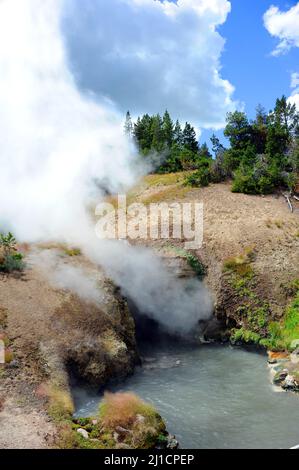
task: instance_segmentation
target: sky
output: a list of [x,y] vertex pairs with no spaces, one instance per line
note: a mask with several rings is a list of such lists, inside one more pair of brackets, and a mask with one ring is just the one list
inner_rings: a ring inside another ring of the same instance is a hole
[[119,112],[124,114],[128,109],[134,117],[143,113],[163,113],[166,107],[174,118],[190,122],[201,132],[201,140],[207,140],[214,130],[219,136],[225,124],[226,113],[235,109],[244,109],[252,119],[257,104],[261,103],[268,110],[273,108],[276,98],[284,94],[299,105],[299,2],[288,0],[163,0],[85,0],[83,9],[81,0],[65,0],[63,27],[70,65],[79,87],[87,93],[92,93],[97,100],[112,103]]

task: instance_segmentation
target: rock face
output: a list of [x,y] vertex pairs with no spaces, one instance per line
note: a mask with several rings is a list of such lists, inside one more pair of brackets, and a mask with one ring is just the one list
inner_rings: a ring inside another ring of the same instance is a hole
[[299,392],[299,362],[297,362],[299,350],[295,350],[292,354],[284,353],[278,353],[268,352],[268,362],[271,369],[272,380],[274,385],[279,386],[284,390],[289,391]]
[[48,400],[55,415],[64,413],[63,408],[70,414],[72,408],[69,381],[70,373],[100,387],[111,379],[124,377],[133,372],[135,364],[139,361],[135,339],[135,325],[127,304],[118,290],[97,267],[90,264],[82,256],[70,257],[61,253],[62,261],[67,267],[83,266],[85,271],[96,283],[98,295],[90,301],[82,298],[73,291],[56,287],[52,282],[44,268],[36,264],[29,264],[20,277],[9,276],[0,278],[0,310],[6,313],[0,317],[0,331],[6,334],[17,367],[10,367],[6,363],[0,386],[0,394],[17,393],[17,399],[29,402],[30,406],[42,408]]

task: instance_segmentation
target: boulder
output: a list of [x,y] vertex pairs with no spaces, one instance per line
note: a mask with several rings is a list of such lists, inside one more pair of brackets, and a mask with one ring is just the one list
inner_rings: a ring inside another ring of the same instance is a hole
[[83,438],[88,439],[89,439],[89,435],[87,431],[85,429],[81,428],[77,429],[77,431]]
[[286,369],[281,370],[283,371],[278,371],[275,375],[273,379],[273,383],[277,385],[281,385],[284,381],[288,375],[288,370]]
[[288,376],[286,377],[283,386],[282,384],[283,389],[292,391],[296,391],[299,390],[299,387],[294,376],[290,375],[286,375]]

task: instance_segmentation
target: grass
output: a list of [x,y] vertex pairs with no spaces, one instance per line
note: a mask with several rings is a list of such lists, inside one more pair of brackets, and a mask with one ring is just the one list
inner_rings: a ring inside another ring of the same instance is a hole
[[266,339],[268,335],[268,324],[271,313],[270,305],[259,297],[256,292],[257,282],[256,276],[252,264],[255,256],[253,247],[248,247],[240,255],[227,259],[224,263],[223,271],[228,275],[228,283],[232,288],[236,297],[238,307],[234,311],[235,317],[237,317],[240,328],[236,328],[231,331],[231,340],[234,344],[239,342],[256,344],[257,345],[262,344],[262,341]]
[[[191,172],[183,172],[164,174],[151,174],[144,177],[142,179],[138,184],[127,192],[127,205],[137,202],[143,203],[145,205],[149,205],[153,203],[159,203],[164,201],[173,199],[184,198],[186,194],[193,189],[184,186],[184,182],[187,174],[188,176]],[[117,196],[111,195],[106,198],[105,201],[110,204],[116,209],[118,205],[118,201]],[[157,188],[157,192],[151,195],[146,196],[142,196],[145,192],[152,188]]]
[[81,255],[81,250],[77,248],[65,248],[64,251],[67,256],[72,257],[78,256]]
[[223,269],[225,272],[229,272],[234,273],[238,275],[242,278],[253,277],[253,270],[250,263],[253,261],[254,255],[254,249],[251,247],[247,247],[243,253],[234,257],[229,258],[224,262]]
[[156,411],[152,406],[146,403],[133,393],[128,392],[126,393],[114,393],[116,394],[106,393],[103,402],[100,406],[99,414],[102,425],[106,428],[114,428],[117,426],[126,427],[130,427],[134,424],[137,415],[140,415],[151,418],[156,416]]
[[281,322],[272,322],[269,327],[269,331],[268,346],[275,350],[287,350],[291,351],[295,347],[292,347],[292,343],[299,339],[299,289],[297,294],[289,306],[287,307],[285,315]]
[[154,174],[148,175],[143,178],[143,182],[147,187],[148,188],[161,185],[162,186],[172,185],[184,183],[186,177],[186,173],[191,173],[189,172],[176,172],[178,173],[158,174]]
[[133,393],[127,392],[128,393],[105,394],[104,399],[99,410],[99,418],[104,433],[101,437],[102,443],[105,438],[105,446],[108,442],[108,447],[112,445],[111,439],[115,430],[123,429],[127,430],[121,438],[123,444],[136,449],[146,449],[153,448],[159,440],[161,442],[161,435],[166,435],[166,430],[164,422],[153,406],[145,402]]
[[[97,417],[83,418],[76,418],[63,420],[58,424],[59,434],[57,446],[64,449],[109,449],[120,448],[143,449],[154,448],[157,442],[162,443],[167,440],[167,435],[165,425],[162,419],[153,406],[146,403],[136,395],[132,393],[117,393],[115,394],[107,393],[104,397],[103,401],[99,408],[99,414]],[[78,433],[79,427],[88,432],[88,440]]]
[[190,192],[190,188],[182,186],[183,185],[180,185],[169,188],[165,188],[158,192],[150,195],[146,197],[142,198],[141,202],[145,205],[156,204],[169,200],[174,200],[183,199],[186,195],[186,194]]
[[68,391],[62,389],[53,385],[48,385],[47,389],[48,403],[48,412],[51,417],[54,421],[59,422],[70,419],[74,411],[74,405],[71,397]]
[[240,278],[235,275],[230,281],[232,286],[240,297],[245,297],[246,301],[237,308],[236,313],[242,326],[240,329],[233,329],[231,333],[231,341],[234,343],[239,342],[259,344],[260,345],[274,351],[291,351],[298,347],[299,337],[299,280],[297,279],[285,286],[286,293],[290,296],[294,297],[286,309],[283,319],[280,322],[276,321],[270,321],[271,317],[271,312],[270,305],[266,302],[262,302],[254,292],[250,286],[250,279],[246,278]]
[[275,220],[274,222],[277,228],[282,229],[283,227],[283,221],[279,220]]

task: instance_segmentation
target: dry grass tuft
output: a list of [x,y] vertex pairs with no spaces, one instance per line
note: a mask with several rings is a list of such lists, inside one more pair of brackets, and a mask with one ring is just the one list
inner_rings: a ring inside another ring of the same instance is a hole
[[48,413],[54,420],[59,421],[70,418],[70,417],[74,412],[74,404],[69,392],[60,388],[56,387],[52,385],[48,385],[46,391],[47,389],[48,403]]
[[126,393],[114,393],[116,394],[106,393],[103,402],[100,406],[100,418],[102,423],[105,428],[115,429],[116,426],[127,427],[131,427],[136,420],[137,415],[140,415],[148,417],[152,415],[156,415],[155,409],[150,405],[146,403],[133,393],[128,392]]
[[253,270],[250,264],[254,258],[254,247],[247,247],[243,253],[237,256],[229,258],[224,262],[224,271],[236,272],[239,276],[244,277],[253,276]]

